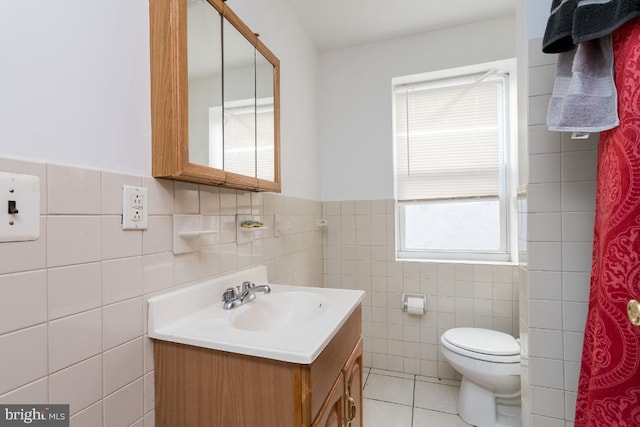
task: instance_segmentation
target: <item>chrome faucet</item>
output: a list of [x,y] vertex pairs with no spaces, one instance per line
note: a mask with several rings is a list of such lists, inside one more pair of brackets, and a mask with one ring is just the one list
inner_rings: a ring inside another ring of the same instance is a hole
[[231,287],[226,289],[222,297],[223,305],[223,309],[227,310],[235,308],[254,300],[256,297],[255,292],[261,291],[267,294],[271,292],[269,285],[261,285],[257,286],[253,283],[248,281],[244,281],[241,287]]

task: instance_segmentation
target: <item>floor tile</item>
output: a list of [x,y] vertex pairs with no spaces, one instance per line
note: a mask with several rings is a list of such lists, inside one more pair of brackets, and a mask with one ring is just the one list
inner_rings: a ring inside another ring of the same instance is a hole
[[393,371],[371,368],[371,373],[373,374],[377,374],[395,377],[399,378],[403,378],[413,380],[414,378],[414,374],[411,374]]
[[386,402],[364,399],[363,403],[364,407],[363,418],[365,427],[412,427],[412,407]]
[[451,380],[447,379],[441,379],[439,378],[416,375],[416,380],[419,381],[429,382],[434,383],[453,386],[458,387],[460,386],[460,381]]
[[411,406],[413,405],[414,381],[413,379],[400,378],[370,373],[364,388],[364,398],[371,399]]
[[413,414],[413,427],[468,427],[469,425],[462,420],[458,415],[424,409],[415,407]]
[[452,414],[457,414],[457,410],[456,405],[459,388],[447,385],[431,383],[431,382],[416,381],[415,388],[415,406],[419,408],[427,409],[444,412]]
[[398,372],[369,368],[364,368],[363,372],[364,388],[364,427],[470,427],[457,414],[456,404],[459,391],[460,382]]
[[367,379],[370,373],[370,368],[363,368],[362,381],[363,387],[366,385]]

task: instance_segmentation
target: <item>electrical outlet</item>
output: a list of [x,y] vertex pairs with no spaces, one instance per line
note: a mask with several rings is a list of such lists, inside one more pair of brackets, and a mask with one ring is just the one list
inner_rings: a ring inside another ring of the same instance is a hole
[[123,187],[123,200],[122,223],[123,229],[146,229],[148,226],[148,209],[147,205],[148,199],[148,189],[144,187],[137,187],[125,185]]

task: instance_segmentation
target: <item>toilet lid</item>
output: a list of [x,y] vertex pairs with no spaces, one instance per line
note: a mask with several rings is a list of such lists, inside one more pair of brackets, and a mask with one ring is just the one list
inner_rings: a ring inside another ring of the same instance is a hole
[[473,352],[491,355],[502,356],[520,355],[520,347],[515,338],[508,334],[492,330],[477,328],[455,328],[447,331],[443,334],[443,338],[452,345]]

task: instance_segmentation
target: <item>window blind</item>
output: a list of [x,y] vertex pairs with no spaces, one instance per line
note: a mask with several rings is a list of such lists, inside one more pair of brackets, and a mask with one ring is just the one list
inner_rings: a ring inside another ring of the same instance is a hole
[[225,117],[224,128],[224,169],[230,171],[250,176],[256,176],[263,179],[274,180],[274,154],[273,147],[274,135],[273,104],[253,106],[225,108],[224,113]]
[[395,94],[396,199],[401,201],[493,196],[498,196],[500,188],[500,174],[504,134],[503,111],[504,76],[495,75],[487,79],[483,76],[439,82],[396,86]]
[[256,118],[257,122],[256,143],[257,148],[256,161],[256,173],[258,178],[271,181],[275,181],[275,152],[274,148],[275,140],[274,113],[273,99],[270,105],[258,106]]

